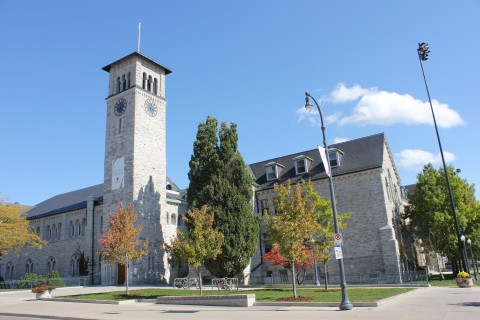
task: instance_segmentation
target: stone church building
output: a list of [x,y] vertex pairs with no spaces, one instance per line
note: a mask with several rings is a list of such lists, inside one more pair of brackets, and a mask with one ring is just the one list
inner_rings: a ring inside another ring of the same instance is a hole
[[[109,213],[116,211],[118,203],[133,203],[143,228],[140,238],[149,240],[148,254],[140,261],[132,262],[130,270],[131,284],[173,283],[173,278],[187,274],[188,266],[170,266],[162,249],[164,243],[174,237],[182,221],[181,216],[187,212],[186,190],[181,190],[168,177],[166,171],[166,113],[165,82],[170,70],[139,52],[134,52],[104,67],[109,74],[108,95],[106,99],[106,136],[103,184],[58,195],[38,204],[27,212],[31,228],[49,243],[42,250],[26,249],[19,255],[7,254],[0,263],[0,275],[6,280],[15,280],[30,272],[45,275],[56,270],[63,278],[78,277],[81,271],[79,249],[90,259],[86,284],[107,285],[124,283],[125,278],[124,267],[103,261],[97,253],[101,248],[98,240],[108,227]],[[332,145],[330,155],[338,213],[352,212],[347,229],[342,231],[344,240],[343,251],[347,280],[361,282],[364,277],[375,277],[387,282],[399,282],[404,265],[400,254],[402,245],[400,215],[403,210],[403,201],[399,178],[385,135],[379,134]],[[291,179],[292,183],[311,178],[316,189],[323,197],[330,199],[327,176],[318,149],[267,160],[250,165],[256,189],[253,201],[255,213],[259,214],[265,209],[273,212],[273,185]],[[285,271],[271,266],[260,257],[269,248],[268,241],[262,233],[258,249],[244,275],[251,282],[268,282],[276,276],[283,276]],[[339,273],[333,257],[328,266],[332,277]],[[359,278],[348,278],[349,273]]]

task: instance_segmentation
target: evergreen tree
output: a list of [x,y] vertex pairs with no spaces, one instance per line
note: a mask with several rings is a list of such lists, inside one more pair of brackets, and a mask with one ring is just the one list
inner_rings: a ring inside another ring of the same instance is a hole
[[215,212],[214,227],[219,229],[224,234],[224,240],[222,244],[222,253],[215,258],[206,261],[205,266],[212,274],[219,277],[232,276],[242,271],[249,263],[251,256],[255,253],[259,232],[259,219],[254,216],[252,203],[253,193],[253,180],[238,150],[238,135],[236,129],[236,125],[232,123],[229,128],[223,121],[219,130],[217,120],[209,116],[206,121],[201,123],[198,129],[197,138],[194,144],[194,151],[190,163],[190,170],[189,175],[190,183],[187,195],[190,210],[207,205]]

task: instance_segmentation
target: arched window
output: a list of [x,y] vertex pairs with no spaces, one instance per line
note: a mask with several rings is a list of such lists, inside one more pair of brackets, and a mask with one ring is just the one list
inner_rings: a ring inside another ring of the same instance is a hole
[[116,89],[116,93],[119,93],[120,91],[120,87],[121,83],[120,81],[120,77],[117,77]]
[[153,88],[153,92],[156,96],[158,93],[158,82],[157,78],[154,78]]
[[76,220],[75,222],[75,226],[74,230],[75,228],[74,236],[79,236],[80,234],[80,228],[81,228],[79,220]]
[[61,240],[62,236],[61,235],[61,223],[59,223],[57,227],[58,231],[57,236],[57,240]]
[[150,271],[154,270],[155,262],[155,257],[153,253],[150,253],[148,257],[148,270]]
[[55,270],[55,263],[56,265],[55,261],[53,257],[49,257],[47,261],[47,272],[49,273],[53,273]]
[[171,223],[172,225],[176,225],[176,215],[175,214],[171,214]]
[[70,221],[69,224],[69,233],[70,237],[74,237],[75,233],[75,229],[74,226],[73,221]]
[[80,235],[83,236],[84,236],[86,227],[86,219],[84,219],[86,218],[82,219],[81,227],[81,231]]
[[49,240],[47,241],[51,240],[52,235],[52,231],[50,225],[48,225],[47,228],[46,240]]
[[131,84],[131,76],[130,72],[128,72],[127,77],[127,89],[130,88]]
[[151,92],[152,88],[152,76],[148,76],[147,91]]
[[166,216],[167,220],[167,225],[171,224],[170,223],[170,216],[167,212],[167,218]]
[[126,89],[126,79],[125,75],[126,74],[122,75],[122,91],[125,91]]
[[76,255],[72,255],[70,262],[70,272],[71,276],[78,276],[80,271],[80,260],[78,256]]
[[25,273],[33,273],[33,261],[32,263],[31,259],[28,259],[25,266]]
[[13,276],[14,268],[13,264],[11,261],[7,263],[6,272],[5,276],[6,280],[13,280]]
[[178,221],[177,225],[180,226],[181,226],[183,222],[182,215],[178,215]]
[[70,274],[71,276],[75,276],[75,268],[76,264],[74,259],[72,258],[70,262]]
[[144,71],[143,76],[142,85],[142,89],[146,89],[147,77],[146,73]]
[[52,240],[57,240],[58,234],[57,226],[54,224],[52,228]]

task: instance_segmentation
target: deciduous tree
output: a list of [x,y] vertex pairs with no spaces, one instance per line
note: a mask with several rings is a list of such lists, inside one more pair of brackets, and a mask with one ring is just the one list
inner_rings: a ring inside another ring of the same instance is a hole
[[[418,174],[414,192],[408,196],[409,205],[406,209],[406,215],[410,222],[410,228],[417,239],[421,239],[421,245],[427,251],[433,251],[447,256],[450,261],[455,262],[460,260],[460,254],[448,189],[443,168],[436,170],[429,164],[424,167],[422,172]],[[466,238],[480,239],[480,205],[475,196],[475,187],[459,176],[452,166],[447,167],[459,225]],[[480,249],[478,243],[471,242],[475,251]]]
[[[297,183],[292,189],[290,180],[288,180],[285,185],[275,184],[274,189],[276,193],[274,200],[274,205],[277,213],[270,218],[266,213],[264,217],[266,228],[266,235],[271,242],[276,246],[283,257],[290,262],[292,275],[295,275],[296,269],[295,261],[299,261],[302,257],[303,248],[306,241],[310,240],[318,228],[318,224],[315,218],[315,205],[303,194],[302,183]],[[297,297],[295,276],[292,276],[293,297]]]
[[[314,190],[312,182],[308,181],[302,185],[305,191],[305,195],[311,202],[314,205],[315,217],[318,229],[314,233],[313,237],[316,257],[323,263],[325,279],[325,290],[328,290],[328,277],[327,262],[332,258],[331,251],[334,245],[334,226],[333,211],[331,206],[331,202],[322,197]],[[351,213],[344,213],[337,216],[339,229],[342,230],[347,226],[346,221],[351,217]]]
[[97,252],[107,261],[122,264],[126,267],[126,293],[129,294],[129,287],[128,283],[129,273],[129,265],[130,261],[138,260],[147,254],[148,240],[145,240],[142,245],[141,242],[138,238],[143,228],[141,225],[135,227],[135,223],[139,216],[135,212],[133,204],[124,205],[120,203],[118,206],[117,211],[110,215],[109,224],[109,229],[104,233],[99,242],[105,250]]
[[313,254],[312,249],[307,247],[308,246],[303,246],[295,262],[295,274],[293,274],[292,269],[292,265],[290,261],[286,260],[280,252],[279,246],[274,246],[269,252],[265,253],[262,257],[271,264],[275,266],[282,266],[286,269],[290,271],[295,278],[298,285],[302,284],[305,279],[306,271],[311,268],[314,263],[313,258]]
[[183,261],[187,262],[191,266],[197,269],[200,287],[200,294],[203,295],[202,284],[201,267],[207,259],[215,259],[221,253],[222,247],[222,243],[224,239],[223,235],[217,228],[213,227],[214,217],[214,213],[205,205],[198,209],[189,210],[188,215],[182,217],[185,223],[190,226],[188,234],[178,231],[177,236],[170,245],[165,243],[164,247],[169,256],[169,262],[177,265]]
[[27,209],[27,207],[21,205],[8,203],[4,200],[0,198],[0,262],[3,255],[9,250],[18,251],[26,247],[32,247],[40,249],[46,242],[41,240],[41,237],[29,228],[29,223],[24,213]]

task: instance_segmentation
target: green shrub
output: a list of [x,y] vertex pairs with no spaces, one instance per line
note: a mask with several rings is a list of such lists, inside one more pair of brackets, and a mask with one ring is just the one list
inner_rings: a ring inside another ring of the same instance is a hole
[[20,280],[18,286],[19,284],[19,288],[31,288],[37,285],[37,284],[45,282],[45,278],[42,276],[35,273],[26,273]]
[[65,285],[58,271],[53,271],[55,272],[50,273],[46,276],[47,280],[48,283],[53,285],[57,287],[62,287]]

